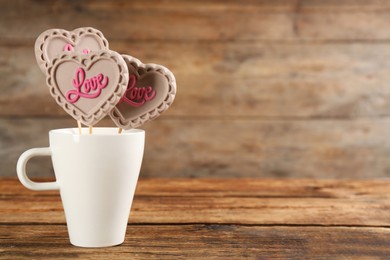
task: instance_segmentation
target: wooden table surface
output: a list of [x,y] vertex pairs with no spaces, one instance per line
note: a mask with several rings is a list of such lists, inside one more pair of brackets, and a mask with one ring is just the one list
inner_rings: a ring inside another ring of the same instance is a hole
[[35,192],[27,190],[16,179],[1,179],[0,187],[0,259],[32,259],[53,258],[130,259],[176,259],[215,258],[226,259],[257,258],[319,258],[338,259],[342,257],[378,259],[390,257],[390,182],[386,180],[319,180],[297,179],[288,180],[274,179],[141,179],[138,185],[132,208],[124,244],[110,248],[89,249],[74,247],[69,242],[63,211],[58,191]]

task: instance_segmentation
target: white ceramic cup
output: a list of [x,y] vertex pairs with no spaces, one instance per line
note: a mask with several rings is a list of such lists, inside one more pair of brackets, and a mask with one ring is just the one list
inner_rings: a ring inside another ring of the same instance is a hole
[[[93,133],[88,135],[88,129],[83,128],[83,132],[80,136],[78,128],[50,130],[49,135],[50,147],[29,149],[20,156],[17,165],[17,171],[18,177],[22,184],[29,189],[36,190],[55,190],[59,189],[65,213],[70,241],[74,246],[89,247],[102,247],[118,245],[124,241],[129,214],[142,162],[144,148],[145,132],[137,129],[127,130],[118,135],[118,128],[93,128]],[[31,181],[26,174],[26,165],[30,158],[37,156],[51,156],[56,178],[55,182],[40,183]]]

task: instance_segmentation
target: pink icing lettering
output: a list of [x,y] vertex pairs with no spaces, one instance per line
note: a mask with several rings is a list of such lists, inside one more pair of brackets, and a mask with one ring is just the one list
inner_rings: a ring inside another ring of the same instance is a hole
[[98,97],[100,95],[103,88],[107,87],[109,78],[101,73],[88,79],[85,79],[85,70],[82,68],[78,68],[76,71],[75,76],[72,81],[73,86],[77,89],[73,90],[69,90],[66,94],[66,98],[68,102],[73,103],[77,102],[80,97],[91,99]]
[[139,107],[146,103],[146,102],[151,100],[156,96],[156,92],[151,86],[145,87],[141,87],[137,88],[135,87],[137,80],[135,76],[136,75],[131,75],[129,79],[129,83],[125,95],[121,98],[120,102],[124,101],[130,105],[135,107]]
[[74,47],[70,44],[69,43],[65,45],[63,50],[66,51],[73,51],[74,49]]
[[[74,51],[74,46],[72,44],[68,43],[64,46],[63,50],[66,51]],[[89,54],[91,51],[87,48],[83,50],[82,53],[85,54]]]

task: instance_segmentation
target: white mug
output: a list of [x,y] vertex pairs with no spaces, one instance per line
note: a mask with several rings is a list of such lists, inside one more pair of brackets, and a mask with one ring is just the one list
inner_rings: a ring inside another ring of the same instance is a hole
[[[89,247],[102,247],[118,245],[124,241],[129,214],[143,158],[145,135],[144,130],[132,129],[118,133],[118,128],[93,128],[93,133],[89,134],[87,129],[83,127],[81,135],[78,128],[70,128],[66,129],[58,129],[49,131],[50,147],[40,148],[35,148],[25,151],[20,157],[17,164],[17,172],[20,182],[29,189],[36,190],[55,190],[59,189],[65,213],[70,241],[74,246]],[[37,156],[51,156],[56,178],[55,182],[40,183],[31,181],[26,175],[26,165],[30,158]]]

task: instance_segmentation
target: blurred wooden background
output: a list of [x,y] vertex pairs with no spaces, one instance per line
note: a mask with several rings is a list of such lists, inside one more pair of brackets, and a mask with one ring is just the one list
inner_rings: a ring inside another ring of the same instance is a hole
[[[147,141],[141,177],[157,176],[166,177],[294,177],[347,178],[390,177],[390,21],[390,0],[327,0],[285,1],[281,0],[203,1],[103,1],[68,1],[0,0],[0,176],[16,176],[15,167],[18,156],[27,148],[48,146],[48,129],[76,126],[75,122],[57,106],[47,91],[44,76],[36,64],[33,50],[35,39],[42,31],[51,28],[72,29],[85,26],[91,26],[101,30],[109,41],[111,49],[137,57],[146,63],[160,63],[171,69],[177,77],[178,94],[172,107],[159,118],[143,127],[147,132]],[[34,176],[51,176],[50,159],[33,160],[28,166]],[[112,126],[108,118],[99,125]]]

